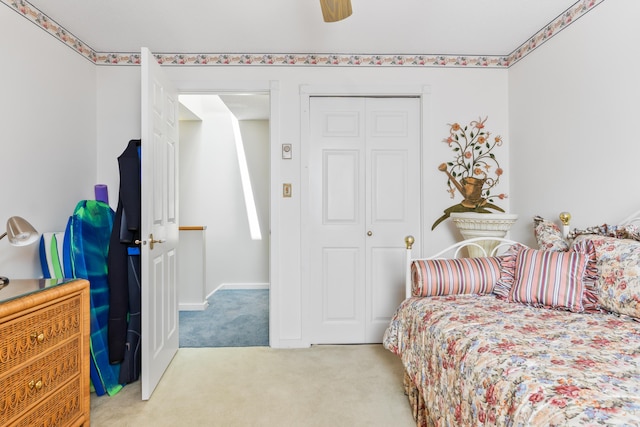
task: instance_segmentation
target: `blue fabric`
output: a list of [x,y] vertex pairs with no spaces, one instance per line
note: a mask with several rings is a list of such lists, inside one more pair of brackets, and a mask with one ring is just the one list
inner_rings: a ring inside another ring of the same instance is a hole
[[123,387],[118,381],[120,365],[109,364],[107,332],[109,307],[109,290],[107,276],[107,258],[109,247],[109,241],[113,225],[114,213],[107,203],[94,200],[85,200],[78,203],[70,220],[69,231],[69,243],[71,266],[73,270],[73,277],[86,279],[90,282],[91,324],[91,380],[97,395],[108,394],[113,396]]
[[47,260],[47,255],[45,245],[45,241],[43,236],[42,235],[39,244],[39,254],[41,267],[44,279],[45,278],[51,278],[51,273],[49,270]]
[[67,222],[64,235],[63,242],[63,261],[64,277],[74,277],[74,271],[72,263],[71,250],[71,234],[70,230],[71,226],[72,218],[70,217]]

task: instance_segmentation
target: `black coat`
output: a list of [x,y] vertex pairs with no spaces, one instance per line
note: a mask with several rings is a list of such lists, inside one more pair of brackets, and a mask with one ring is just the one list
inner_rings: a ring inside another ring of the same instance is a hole
[[128,283],[127,248],[135,245],[135,240],[140,239],[141,217],[141,171],[139,151],[141,140],[131,140],[125,150],[118,158],[120,177],[119,194],[118,203],[111,236],[108,257],[108,276],[110,299],[108,331],[109,357],[111,363],[121,363],[124,357],[127,332],[127,315],[129,311],[129,294]]

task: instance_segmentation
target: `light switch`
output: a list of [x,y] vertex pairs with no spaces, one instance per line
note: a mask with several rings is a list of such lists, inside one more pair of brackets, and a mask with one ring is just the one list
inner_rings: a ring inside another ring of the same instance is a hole
[[284,183],[283,186],[283,197],[288,198],[290,198],[292,195],[292,187],[291,183]]
[[290,144],[282,144],[282,159],[291,159],[292,157],[292,145]]

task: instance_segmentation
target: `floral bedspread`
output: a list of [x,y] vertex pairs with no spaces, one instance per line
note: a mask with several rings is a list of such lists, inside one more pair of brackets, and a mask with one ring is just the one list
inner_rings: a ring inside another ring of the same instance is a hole
[[384,336],[384,347],[400,356],[406,372],[425,400],[425,425],[452,426],[483,425],[516,426],[580,426],[599,425],[640,426],[640,323],[628,317],[609,314],[585,314],[530,307],[497,299],[492,295],[457,295],[451,296],[406,299],[399,307]]

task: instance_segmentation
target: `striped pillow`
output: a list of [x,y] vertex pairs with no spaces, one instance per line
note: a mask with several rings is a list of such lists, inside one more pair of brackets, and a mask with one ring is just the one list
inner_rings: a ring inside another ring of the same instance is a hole
[[475,258],[439,259],[425,260],[414,260],[411,265],[412,285],[412,296],[437,296],[459,294],[486,294],[491,293],[500,275],[500,257],[478,257]]
[[501,273],[499,279],[496,283],[493,293],[500,299],[507,301],[515,279],[515,271],[517,256],[523,250],[528,248],[520,243],[516,243],[506,250],[502,256],[500,265],[501,269]]
[[509,301],[540,307],[566,309],[576,312],[584,311],[582,300],[585,286],[584,281],[587,268],[588,256],[583,253],[573,251],[569,252],[546,251],[531,249],[522,249],[517,256],[515,270],[515,279],[509,295]]

